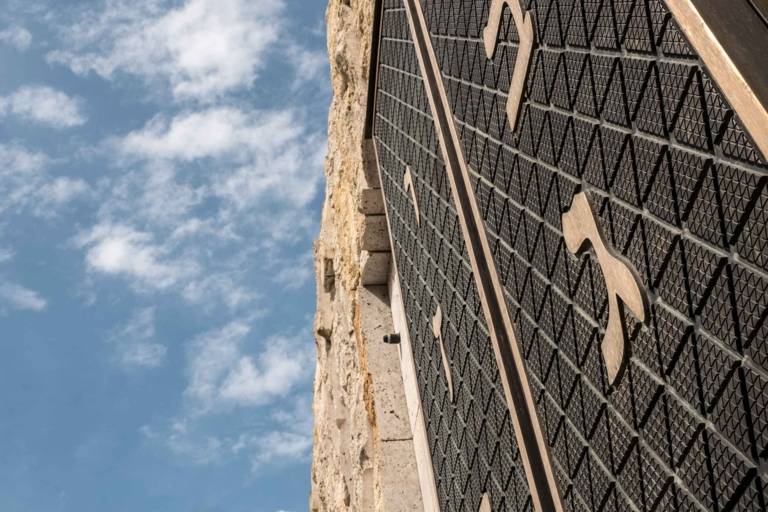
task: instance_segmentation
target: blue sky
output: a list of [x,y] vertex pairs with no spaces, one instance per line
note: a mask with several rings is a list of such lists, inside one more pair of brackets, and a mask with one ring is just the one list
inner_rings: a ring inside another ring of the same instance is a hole
[[307,510],[311,440],[311,389],[314,370],[312,241],[318,230],[329,88],[323,19],[324,3],[295,0],[0,0],[0,326],[0,510],[11,512],[65,511],[254,512]]

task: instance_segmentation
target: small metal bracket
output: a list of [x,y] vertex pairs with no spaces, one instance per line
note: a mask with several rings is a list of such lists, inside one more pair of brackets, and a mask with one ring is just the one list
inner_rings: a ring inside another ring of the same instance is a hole
[[400,344],[401,340],[401,337],[399,333],[391,333],[393,334],[388,334],[383,336],[383,342],[387,344]]

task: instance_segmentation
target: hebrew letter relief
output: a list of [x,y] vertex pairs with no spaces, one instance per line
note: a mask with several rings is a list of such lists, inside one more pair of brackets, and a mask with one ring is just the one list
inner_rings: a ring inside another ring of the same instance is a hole
[[485,493],[482,497],[480,506],[478,512],[492,512],[492,511],[489,494]]
[[517,119],[534,46],[535,38],[534,23],[531,11],[524,11],[519,0],[493,0],[489,14],[488,23],[483,32],[483,38],[487,59],[493,59],[496,49],[497,40],[501,24],[504,5],[509,5],[519,37],[519,44],[506,107],[511,132],[516,129]]
[[412,201],[414,206],[417,225],[421,224],[420,223],[420,214],[417,202],[417,199],[410,167],[406,167],[403,184],[405,189],[406,193],[410,193]]
[[634,269],[617,256],[608,245],[589,203],[586,193],[580,192],[574,198],[570,210],[562,216],[563,232],[568,250],[577,256],[592,246],[604,276],[609,301],[608,322],[601,347],[607,370],[609,383],[613,384],[623,368],[626,357],[626,329],[620,304],[624,305],[640,322],[644,322],[648,314],[647,295]]
[[437,309],[432,321],[433,334],[438,343],[440,350],[443,367],[447,382],[450,401],[454,402],[454,397],[452,376],[449,364],[442,337],[442,311],[440,306],[438,305]]

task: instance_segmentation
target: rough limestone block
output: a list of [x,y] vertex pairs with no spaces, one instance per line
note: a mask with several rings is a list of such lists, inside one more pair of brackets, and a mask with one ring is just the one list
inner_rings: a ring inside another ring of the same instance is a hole
[[421,491],[417,474],[413,443],[409,440],[390,440],[383,441],[381,463],[377,477],[381,487],[387,491],[382,494],[382,502],[379,510],[386,511],[411,512],[421,512],[425,510],[422,500]]
[[363,142],[363,167],[364,181],[368,188],[381,188],[380,178],[378,171],[378,167],[375,155],[374,144],[372,139],[365,139]]
[[386,219],[384,215],[365,216],[363,230],[361,241],[361,249],[373,252],[383,252],[390,251],[390,241]]
[[391,255],[389,252],[369,252],[365,251],[362,255],[361,264],[361,282],[363,286],[383,285],[387,284]]
[[360,193],[358,199],[358,211],[366,215],[380,215],[384,214],[384,203],[381,189],[363,189]]

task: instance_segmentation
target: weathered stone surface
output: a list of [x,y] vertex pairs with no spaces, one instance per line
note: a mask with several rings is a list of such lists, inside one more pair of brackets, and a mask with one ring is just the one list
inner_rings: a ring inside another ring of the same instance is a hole
[[381,189],[372,189],[363,189],[360,194],[358,201],[359,209],[360,213],[367,215],[384,215],[384,203]]
[[388,232],[386,217],[383,215],[369,215],[364,218],[362,235],[361,240],[361,249],[368,251],[388,251],[390,248],[390,240]]
[[361,284],[365,286],[382,285],[388,283],[388,276],[390,267],[391,253],[387,252],[369,252],[365,251],[362,256],[361,267]]
[[[380,188],[372,145],[363,138],[374,2],[370,0],[331,0],[326,13],[332,84],[334,94],[329,116],[329,138],[326,165],[326,196],[322,214],[320,235],[315,245],[317,284],[317,312],[315,321],[317,354],[313,409],[314,417],[314,440],[310,503],[311,511],[406,511],[422,509],[408,416],[404,398],[397,346],[385,346],[380,338],[393,329],[385,287],[363,288],[363,266],[380,257],[363,251],[364,245],[381,252],[390,249],[384,215],[363,215],[372,206],[359,204],[364,190]],[[330,268],[335,276],[325,275]]]

